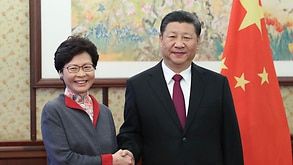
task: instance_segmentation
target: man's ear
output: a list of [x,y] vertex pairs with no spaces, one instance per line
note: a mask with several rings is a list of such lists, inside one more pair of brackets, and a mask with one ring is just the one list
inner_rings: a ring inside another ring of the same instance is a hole
[[198,51],[200,44],[200,37],[197,37],[197,48],[196,48]]
[[159,34],[159,46],[162,47],[162,45],[163,35],[161,34]]
[[197,37],[197,43],[200,44],[200,42],[201,38],[199,37]]

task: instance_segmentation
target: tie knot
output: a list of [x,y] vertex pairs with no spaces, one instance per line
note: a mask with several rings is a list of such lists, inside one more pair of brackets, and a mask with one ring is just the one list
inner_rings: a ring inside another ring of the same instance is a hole
[[172,79],[176,81],[180,81],[183,77],[179,74],[175,74]]

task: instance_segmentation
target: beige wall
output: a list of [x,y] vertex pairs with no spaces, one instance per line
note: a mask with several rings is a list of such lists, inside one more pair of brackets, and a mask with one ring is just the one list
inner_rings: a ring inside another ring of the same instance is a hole
[[[0,141],[5,141],[30,140],[30,80],[29,74],[30,70],[29,51],[29,0],[1,0],[0,3],[0,70],[0,99]],[[124,97],[124,88],[110,88],[109,92],[109,106],[113,113],[117,129],[118,129],[123,120],[122,116]],[[43,88],[45,89],[37,89],[37,138],[41,140],[40,123],[40,116],[43,105],[64,91],[61,89]],[[291,133],[293,133],[293,86],[288,87],[281,87],[281,91],[283,98]],[[102,101],[101,89],[97,88],[89,91],[96,96],[98,100]]]

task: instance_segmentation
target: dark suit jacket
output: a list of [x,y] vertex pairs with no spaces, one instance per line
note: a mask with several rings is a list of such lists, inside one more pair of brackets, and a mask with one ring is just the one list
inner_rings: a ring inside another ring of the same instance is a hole
[[227,78],[219,74],[198,66],[193,63],[190,70],[192,74],[190,100],[185,128],[182,129],[166,84],[161,65],[162,60],[159,64],[127,80],[124,116],[125,120],[120,129],[118,140],[119,148],[128,149],[134,154],[136,161],[142,156],[143,165],[243,165],[243,160],[241,140],[234,106]]

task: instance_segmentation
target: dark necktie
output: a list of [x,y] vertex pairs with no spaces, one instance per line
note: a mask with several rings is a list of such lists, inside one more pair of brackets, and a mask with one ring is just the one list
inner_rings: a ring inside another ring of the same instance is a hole
[[173,102],[179,118],[180,122],[182,126],[182,128],[184,128],[186,119],[186,114],[185,105],[184,96],[180,85],[180,81],[182,78],[183,77],[179,74],[175,74],[173,77],[174,82],[173,91]]

